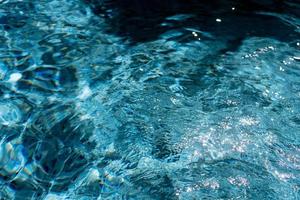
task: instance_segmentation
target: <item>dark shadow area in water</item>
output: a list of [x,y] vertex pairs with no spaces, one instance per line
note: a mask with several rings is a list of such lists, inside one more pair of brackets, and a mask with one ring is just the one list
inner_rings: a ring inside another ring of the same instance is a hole
[[[181,0],[169,0],[165,1],[153,0],[144,0],[140,1],[136,0],[85,0],[93,9],[96,14],[106,17],[107,21],[111,25],[110,32],[129,39],[132,43],[149,41],[157,39],[159,35],[169,30],[192,27],[202,31],[210,33],[218,39],[228,41],[240,41],[248,36],[269,37],[277,39],[281,41],[293,40],[297,37],[293,32],[294,27],[290,26],[274,16],[270,16],[258,14],[258,12],[269,12],[281,14],[288,14],[292,16],[299,16],[300,5],[293,1],[270,0],[256,1],[242,1],[232,0],[228,1],[206,0],[202,1],[196,0],[191,0],[187,1]],[[180,18],[170,18],[170,16],[178,15],[183,14],[188,16]],[[220,19],[223,21],[218,23],[215,19]]]

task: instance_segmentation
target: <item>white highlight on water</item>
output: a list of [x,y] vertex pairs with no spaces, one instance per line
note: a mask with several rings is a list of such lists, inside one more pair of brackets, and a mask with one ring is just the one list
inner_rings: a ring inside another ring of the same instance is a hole
[[8,82],[13,83],[17,82],[18,81],[22,78],[22,74],[20,73],[13,73],[9,76],[11,77],[9,78]]
[[92,91],[91,90],[89,87],[90,86],[84,86],[82,90],[82,92],[78,97],[79,99],[84,100],[91,96],[92,95]]

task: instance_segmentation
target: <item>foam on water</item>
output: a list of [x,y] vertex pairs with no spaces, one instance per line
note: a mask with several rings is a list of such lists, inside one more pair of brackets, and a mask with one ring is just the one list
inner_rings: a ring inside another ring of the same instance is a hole
[[[0,28],[0,94],[2,99],[0,103],[0,198],[5,199],[207,199],[298,199],[300,174],[300,117],[300,79],[299,44],[299,18],[275,13],[257,13],[257,15],[267,16],[291,27],[289,38],[285,40],[269,37],[248,36],[239,40],[237,47],[228,38],[220,39],[218,31],[201,30],[198,26],[184,25],[174,27],[170,24],[192,19],[194,14],[180,14],[169,16],[160,25],[170,29],[151,41],[132,43],[121,37],[110,33],[110,28],[105,18],[94,14],[88,5],[80,0],[46,1],[6,1],[1,3]],[[213,16],[215,27],[228,22],[226,16]]]

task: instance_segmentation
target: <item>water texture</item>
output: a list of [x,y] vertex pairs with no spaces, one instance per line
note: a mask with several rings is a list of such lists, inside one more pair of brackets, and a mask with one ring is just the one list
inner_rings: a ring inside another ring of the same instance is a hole
[[[300,5],[289,0],[279,11],[265,3],[261,9],[253,10],[231,1],[218,7],[212,4],[198,3],[193,11],[181,6],[152,18],[141,17],[141,13],[126,13],[121,6],[106,4],[102,1],[58,0],[1,0],[0,8],[0,199],[86,200],[91,199],[162,199],[166,200],[223,199],[300,199]],[[144,13],[145,17],[154,13],[150,11]],[[135,7],[127,7],[137,11]]]

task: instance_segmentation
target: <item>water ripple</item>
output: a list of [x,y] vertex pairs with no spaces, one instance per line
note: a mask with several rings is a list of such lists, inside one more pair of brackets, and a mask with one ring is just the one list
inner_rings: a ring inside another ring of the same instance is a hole
[[[224,17],[215,16],[221,12],[216,8],[207,25],[214,23],[210,28],[202,30],[194,14],[177,13],[163,18],[159,26],[167,27],[166,31],[153,40],[133,43],[126,36],[122,37],[110,32],[112,26],[106,18],[94,14],[88,4],[82,1],[21,1],[7,0],[0,3],[0,199],[217,199],[299,199],[300,141],[298,135],[300,128],[300,83],[300,47],[297,15],[291,16],[270,12],[258,12],[250,16],[274,23],[283,24],[293,27],[283,31],[291,33],[280,41],[281,33],[273,37],[268,35],[225,35],[235,31],[224,25],[238,6],[225,12]],[[221,33],[227,37],[220,38]]]

